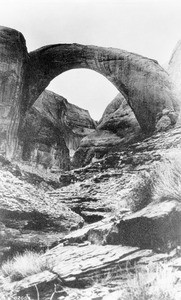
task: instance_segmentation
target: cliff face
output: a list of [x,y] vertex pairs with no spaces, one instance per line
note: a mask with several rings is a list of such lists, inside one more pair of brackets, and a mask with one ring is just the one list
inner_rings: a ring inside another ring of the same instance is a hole
[[27,113],[25,121],[20,134],[20,138],[22,142],[22,157],[24,160],[28,160],[37,165],[41,163],[45,168],[50,167],[55,167],[63,169],[69,169],[70,165],[70,156],[78,147],[82,138],[94,129],[95,125],[87,110],[82,109],[70,103],[64,98],[52,92],[46,90],[42,93],[28,113]]
[[14,149],[17,148],[17,139],[19,123],[21,111],[23,88],[24,80],[24,76],[26,68],[25,62],[27,58],[27,51],[24,37],[18,31],[4,27],[0,27],[0,93],[0,148],[2,152],[6,153],[6,157],[10,157],[14,155]]

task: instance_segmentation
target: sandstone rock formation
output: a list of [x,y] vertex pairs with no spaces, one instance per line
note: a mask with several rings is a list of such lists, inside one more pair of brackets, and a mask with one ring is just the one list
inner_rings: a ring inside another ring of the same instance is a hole
[[83,166],[91,162],[101,158],[106,154],[114,150],[121,145],[127,144],[134,140],[139,134],[144,135],[134,114],[132,110],[123,96],[119,93],[111,102],[106,108],[104,112],[100,121],[99,121],[95,131],[90,134],[83,139],[73,158],[73,163],[74,167],[78,167]]
[[17,137],[22,106],[23,86],[26,66],[25,63],[28,56],[24,37],[16,30],[10,29],[4,27],[0,27],[0,69],[0,84],[1,88],[0,95],[0,120],[1,124],[0,129],[0,135],[3,145],[1,143],[1,148],[3,147],[7,157],[11,157],[16,154],[14,152],[15,147],[17,150]]
[[[2,117],[6,115],[9,124],[7,124],[6,151],[6,156],[13,157],[16,147],[19,124],[21,125],[25,113],[33,104],[48,85],[53,78],[66,71],[75,68],[87,68],[92,69],[102,74],[110,80],[125,97],[133,111],[142,129],[147,132],[155,130],[155,128],[162,128],[162,118],[164,118],[164,128],[175,124],[177,119],[179,110],[177,97],[173,94],[171,82],[167,73],[155,61],[136,54],[117,49],[92,46],[87,46],[75,44],[61,44],[46,46],[28,54],[26,48],[24,39],[21,33],[5,27],[1,27],[0,34],[1,54],[0,58],[1,62],[1,102],[6,103],[6,114],[4,111]],[[11,95],[7,94],[7,90],[11,90]],[[8,77],[8,81],[4,79]],[[13,82],[11,79],[13,75]]]
[[82,138],[89,133],[94,130],[95,125],[87,110],[82,109],[70,103],[64,98],[52,92],[45,90],[40,96],[34,104],[32,108],[27,112],[23,128],[20,134],[20,139],[23,144],[22,149],[22,158],[36,164],[36,165],[41,164],[46,167],[68,170],[70,167],[70,157],[78,147]]
[[108,130],[116,134],[121,137],[124,137],[132,132],[140,131],[140,127],[138,122],[131,108],[120,92],[110,103],[106,108],[103,114],[101,119],[98,124],[97,129],[102,130]]

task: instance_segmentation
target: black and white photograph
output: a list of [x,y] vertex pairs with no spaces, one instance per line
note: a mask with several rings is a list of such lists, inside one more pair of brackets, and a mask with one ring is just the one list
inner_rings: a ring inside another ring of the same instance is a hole
[[181,300],[181,1],[177,0],[0,0],[0,300]]

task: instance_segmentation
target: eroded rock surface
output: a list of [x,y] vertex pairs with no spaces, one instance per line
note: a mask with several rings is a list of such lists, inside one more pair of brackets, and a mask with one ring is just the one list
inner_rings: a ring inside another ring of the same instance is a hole
[[[81,227],[83,224],[83,219],[64,204],[52,199],[50,203],[49,198],[45,196],[45,191],[48,187],[52,189],[47,183],[45,190],[42,185],[33,185],[14,175],[8,170],[0,170],[0,219],[1,223],[0,230],[1,249],[0,250],[2,256],[6,256],[11,253],[20,252],[26,249],[38,250],[45,249],[61,237],[71,230]],[[13,167],[9,166],[7,167],[10,169]]]
[[23,104],[22,103],[23,88],[25,72],[26,68],[25,64],[27,57],[27,51],[24,37],[21,33],[15,30],[0,26],[0,84],[1,88],[0,93],[0,146],[8,158],[15,155],[14,150],[17,149],[17,139],[19,124],[21,108]]

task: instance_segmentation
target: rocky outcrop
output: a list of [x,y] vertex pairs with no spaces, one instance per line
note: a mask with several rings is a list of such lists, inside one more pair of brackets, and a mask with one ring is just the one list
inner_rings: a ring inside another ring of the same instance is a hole
[[[136,267],[138,271],[144,265],[165,262],[171,261],[170,266],[175,266],[179,269],[180,263],[177,252],[164,253],[166,249],[169,251],[180,245],[180,232],[181,216],[180,203],[173,202],[155,203],[136,213],[126,215],[116,220],[110,219],[90,225],[71,233],[60,240],[58,245],[42,255],[42,259],[47,267],[47,270],[38,274],[30,276],[17,282],[13,282],[3,287],[6,292],[10,290],[15,294],[24,296],[28,293],[32,299],[36,299],[37,293],[35,286],[37,287],[40,295],[43,299],[49,299],[54,290],[54,285],[56,285],[57,296],[61,295],[68,299],[82,299],[84,295],[80,291],[76,290],[73,297],[71,293],[72,288],[83,288],[88,292],[88,287],[98,282],[101,287],[102,293],[100,299],[112,290],[104,290],[104,280],[109,288],[114,282],[114,288],[120,288],[120,284],[126,280],[129,271],[133,272]],[[92,292],[96,293],[95,284]],[[164,251],[162,252],[163,248],[160,248],[160,245],[164,247]],[[135,242],[135,246],[129,246]],[[177,277],[181,277],[178,272]],[[146,238],[147,244],[144,243]]]
[[[32,300],[37,299],[37,292],[35,286],[36,285],[39,291],[40,297],[45,300],[49,300],[54,291],[54,285],[56,285],[57,297],[64,296],[68,299],[82,299],[81,291],[75,290],[71,298],[69,298],[69,294],[71,295],[72,288],[83,288],[91,286],[96,277],[98,279],[101,273],[102,281],[111,271],[113,276],[113,274],[117,273],[117,277],[122,278],[128,267],[128,261],[130,266],[139,261],[143,257],[153,256],[152,251],[148,250],[140,250],[136,248],[117,246],[97,246],[95,245],[78,247],[74,246],[69,246],[65,247],[59,245],[45,254],[42,258],[47,262],[45,263],[51,265],[51,269],[28,277],[18,282],[11,283],[4,288],[6,291],[11,290],[12,294],[17,294],[20,296],[24,296],[28,293]],[[76,297],[80,295],[80,298]]]
[[[89,222],[97,221],[109,216],[111,214],[122,214],[131,209],[131,199],[135,199],[135,195],[132,195],[131,190],[138,184],[142,184],[140,181],[142,175],[148,174],[159,162],[161,162],[168,157],[180,157],[181,141],[180,128],[175,128],[169,131],[155,134],[153,136],[139,139],[129,144],[122,144],[116,145],[114,150],[102,158],[92,159],[93,162],[84,167],[71,171],[71,175],[74,176],[77,182],[73,183],[66,187],[63,187],[54,191],[47,192],[49,197],[57,200],[68,205],[74,212],[79,212],[86,221]],[[144,190],[146,196],[148,191]]]
[[51,201],[46,197],[45,192],[46,189],[53,189],[45,182],[35,184],[35,182],[30,183],[26,182],[23,173],[15,176],[10,170],[14,168],[10,165],[5,169],[1,165],[0,178],[1,178],[0,183],[0,218],[1,222],[0,227],[0,238],[1,240],[0,255],[3,259],[7,256],[15,252],[21,252],[26,249],[38,250],[45,249],[61,237],[71,230],[81,227],[84,221],[79,215],[75,213],[63,203],[58,203],[56,199]]
[[94,130],[95,125],[87,110],[82,109],[70,103],[64,98],[52,92],[46,90],[41,95],[27,114],[25,120],[23,127],[20,134],[20,138],[23,144],[22,149],[22,156],[23,160],[27,160],[37,165],[40,164],[47,168],[47,167],[67,170],[70,168],[70,157],[75,151],[79,145],[82,138],[87,134]]
[[138,122],[132,110],[125,99],[121,94],[118,94],[111,102],[106,108],[101,119],[98,124],[95,131],[90,134],[83,139],[73,158],[73,166],[76,167],[84,166],[88,164],[92,161],[96,161],[96,160],[101,158],[105,155],[113,151],[121,145],[129,144],[130,143],[141,135],[144,136],[144,133],[142,132]]
[[[177,98],[173,92],[171,82],[167,73],[160,67],[156,61],[119,49],[107,48],[74,44],[61,44],[46,46],[28,54],[26,48],[24,39],[21,33],[9,28],[1,27],[0,33],[1,65],[2,70],[1,81],[2,81],[1,98],[7,107],[11,107],[8,119],[9,121],[6,138],[6,151],[7,155],[13,157],[14,153],[17,149],[16,145],[18,136],[18,126],[21,125],[25,113],[33,104],[48,85],[53,78],[68,70],[78,68],[88,68],[99,72],[112,82],[123,95],[128,102],[135,115],[142,130],[148,132],[158,129],[164,129],[175,124],[178,116],[179,107]],[[13,84],[17,87],[13,90],[11,84],[7,80],[3,81],[3,78],[10,78],[8,71],[14,67],[18,76],[16,76]],[[7,91],[11,90],[11,98]]]

